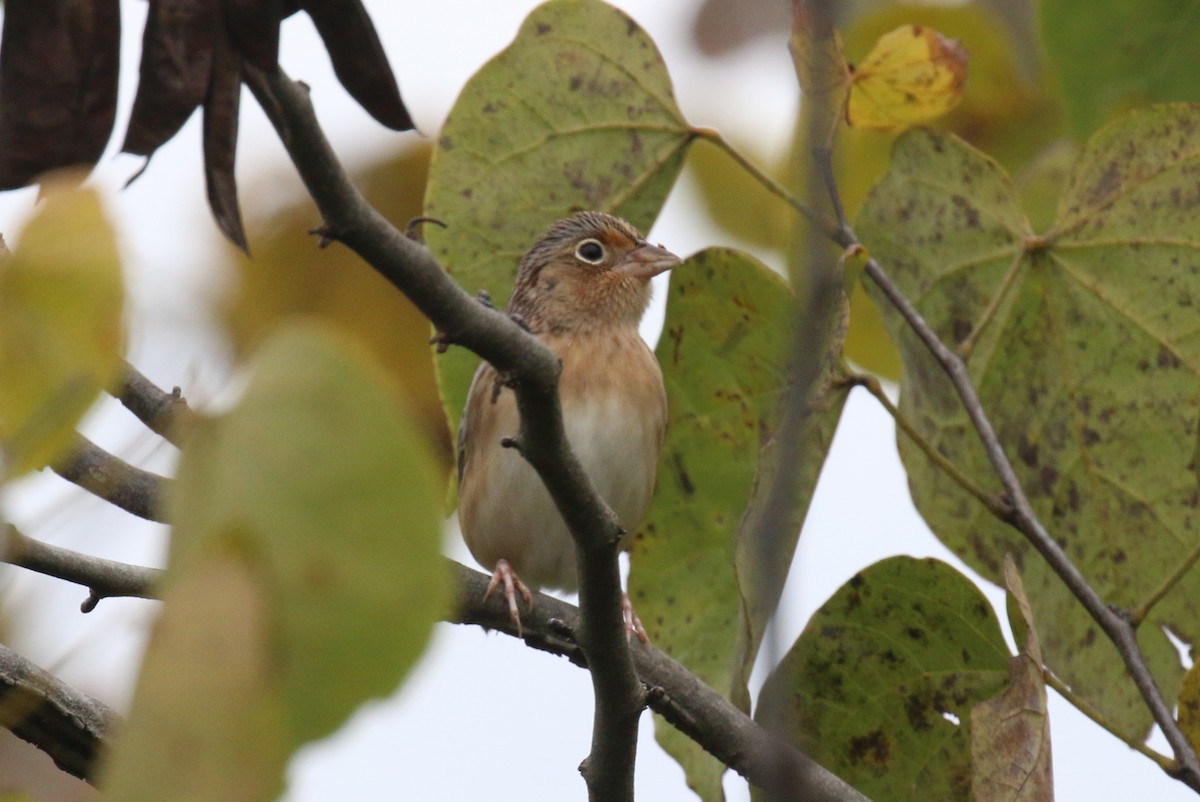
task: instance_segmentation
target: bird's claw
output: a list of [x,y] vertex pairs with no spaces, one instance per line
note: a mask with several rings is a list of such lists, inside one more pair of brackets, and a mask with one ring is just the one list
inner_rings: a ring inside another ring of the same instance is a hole
[[430,223],[437,225],[443,228],[447,228],[447,224],[436,218],[425,216],[418,216],[409,220],[404,231],[405,237],[413,241],[421,244],[425,243],[422,227],[423,224]]
[[634,636],[641,642],[645,644],[649,643],[648,635],[641,621],[633,607],[630,599],[627,593],[622,593],[622,615],[626,630],[627,640]]
[[523,630],[516,598],[517,594],[521,596],[528,608],[532,609],[533,601],[532,592],[519,578],[507,560],[501,558],[497,563],[491,579],[484,593],[484,601],[498,588],[503,585],[505,598],[507,603],[511,619],[517,631],[517,636],[523,639]]

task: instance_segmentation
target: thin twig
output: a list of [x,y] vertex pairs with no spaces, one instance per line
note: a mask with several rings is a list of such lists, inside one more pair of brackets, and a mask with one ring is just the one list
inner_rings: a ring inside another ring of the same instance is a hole
[[91,612],[102,599],[116,597],[158,598],[157,589],[163,573],[161,569],[139,566],[101,558],[45,543],[26,536],[10,524],[0,529],[0,561],[8,564],[88,587],[90,596],[80,605],[83,613]]
[[1011,513],[1010,507],[998,496],[985,490],[965,474],[925,438],[899,410],[883,390],[877,377],[852,372],[842,379],[849,384],[863,387],[884,407],[899,428],[917,448],[939,467],[944,473],[983,504],[992,514],[1001,519],[1006,519]]
[[77,435],[70,452],[51,466],[55,473],[96,496],[134,515],[150,521],[165,522],[162,513],[162,488],[168,480],[163,476],[137,468],[101,448],[82,435]]
[[716,129],[701,127],[693,127],[691,132],[696,138],[708,141],[722,150],[729,156],[744,170],[759,182],[763,187],[789,205],[829,238],[836,239],[838,235],[838,225],[826,215],[801,200],[748,159],[725,139]]
[[617,546],[622,529],[616,515],[599,497],[566,439],[557,388],[561,364],[545,345],[502,313],[479,304],[451,279],[426,248],[406,237],[369,205],[350,180],[320,129],[305,88],[277,70],[268,74],[246,66],[246,82],[271,121],[323,217],[322,235],[347,245],[410,299],[442,334],[445,341],[467,347],[501,371],[517,377],[516,396],[521,421],[518,435],[522,455],[540,475],[575,541],[582,611],[578,639],[590,666],[595,698],[592,747],[584,772],[591,800],[632,800],[638,719],[644,695],[633,666],[623,624]]

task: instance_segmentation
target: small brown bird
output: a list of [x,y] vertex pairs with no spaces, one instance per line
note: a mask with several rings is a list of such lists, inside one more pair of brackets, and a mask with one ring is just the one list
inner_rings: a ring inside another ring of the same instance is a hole
[[[596,489],[630,532],[639,524],[649,505],[667,422],[666,398],[661,371],[655,356],[639,335],[638,325],[651,297],[650,278],[680,264],[680,258],[661,247],[649,244],[629,223],[610,215],[590,210],[556,222],[523,257],[507,312],[521,320],[563,361],[559,389],[566,436]],[[530,586],[576,591],[575,551],[570,533],[539,477],[515,450],[501,446],[502,438],[515,435],[520,424],[514,394],[491,364],[483,363],[474,376],[458,434],[459,514],[463,536],[474,558],[495,571],[487,593],[503,586],[514,623],[521,629],[516,594],[531,602]],[[646,637],[626,597],[626,627],[642,639]]]

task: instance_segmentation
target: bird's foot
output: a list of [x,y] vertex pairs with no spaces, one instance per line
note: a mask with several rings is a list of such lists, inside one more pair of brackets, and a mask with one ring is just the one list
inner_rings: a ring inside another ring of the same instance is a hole
[[633,607],[630,599],[627,593],[622,593],[622,613],[628,639],[635,635],[641,643],[648,643],[649,639],[641,621]]
[[508,605],[511,620],[516,628],[518,637],[523,639],[523,632],[516,598],[519,593],[528,608],[532,608],[533,600],[531,591],[519,578],[508,561],[501,558],[497,563],[491,579],[484,593],[485,600],[498,588],[503,585],[505,598]]

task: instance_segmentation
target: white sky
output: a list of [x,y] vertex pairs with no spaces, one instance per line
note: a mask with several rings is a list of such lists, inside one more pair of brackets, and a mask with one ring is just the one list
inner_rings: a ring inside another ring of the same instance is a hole
[[[514,800],[587,798],[576,768],[589,749],[591,686],[584,671],[509,639],[472,628],[438,625],[433,647],[408,683],[390,699],[367,706],[336,736],[307,748],[293,764],[288,802],[326,802],[331,799]],[[129,190],[117,191],[139,163],[130,157],[106,157],[93,180],[107,195],[127,260],[131,313],[131,360],[160,385],[180,384],[194,404],[220,395],[226,370],[223,348],[207,326],[210,302],[222,284],[214,229],[204,204],[198,120],[194,118]],[[874,401],[856,393],[849,403],[809,516],[780,617],[784,642],[791,642],[813,610],[857,570],[890,554],[934,555],[966,570],[926,529],[909,500],[890,421]],[[760,157],[774,157],[787,147],[797,104],[797,90],[782,31],[767,43],[714,61],[702,59],[691,46],[688,32],[697,4],[691,0],[627,0],[617,3],[646,28],[664,53],[682,110],[692,123],[717,127]],[[88,617],[77,612],[85,593],[77,588],[5,567],[4,603],[16,648],[63,678],[119,707],[126,704],[152,602],[109,599]],[[421,4],[367,0],[420,131],[435,133],[465,80],[508,42],[534,3],[523,0],[444,0]],[[164,532],[76,494],[54,476],[39,476],[4,493],[4,516],[55,543],[111,558],[158,565],[165,554]],[[1058,799],[1191,799],[1193,794],[1051,695],[1056,787]],[[352,165],[386,154],[398,136],[372,122],[333,80],[326,57],[306,17],[298,14],[284,26],[282,62],[290,74],[309,83],[323,123],[338,152]],[[271,185],[292,173],[273,132],[247,92],[244,97],[237,171],[245,210],[271,201]],[[93,414],[86,430],[104,446],[149,469],[169,472],[173,455],[112,403]],[[683,256],[712,244],[738,244],[706,230],[685,175],[652,235]],[[639,753],[638,798],[663,802],[694,799],[682,783],[682,772],[655,746],[646,714]],[[119,143],[132,98],[145,3],[125,0]],[[32,191],[0,194],[0,232],[17,229],[32,205]],[[727,781],[730,799],[747,800],[745,785],[735,778]],[[1003,594],[988,585],[987,594],[1003,618]],[[473,564],[456,539],[447,548],[457,559]]]

